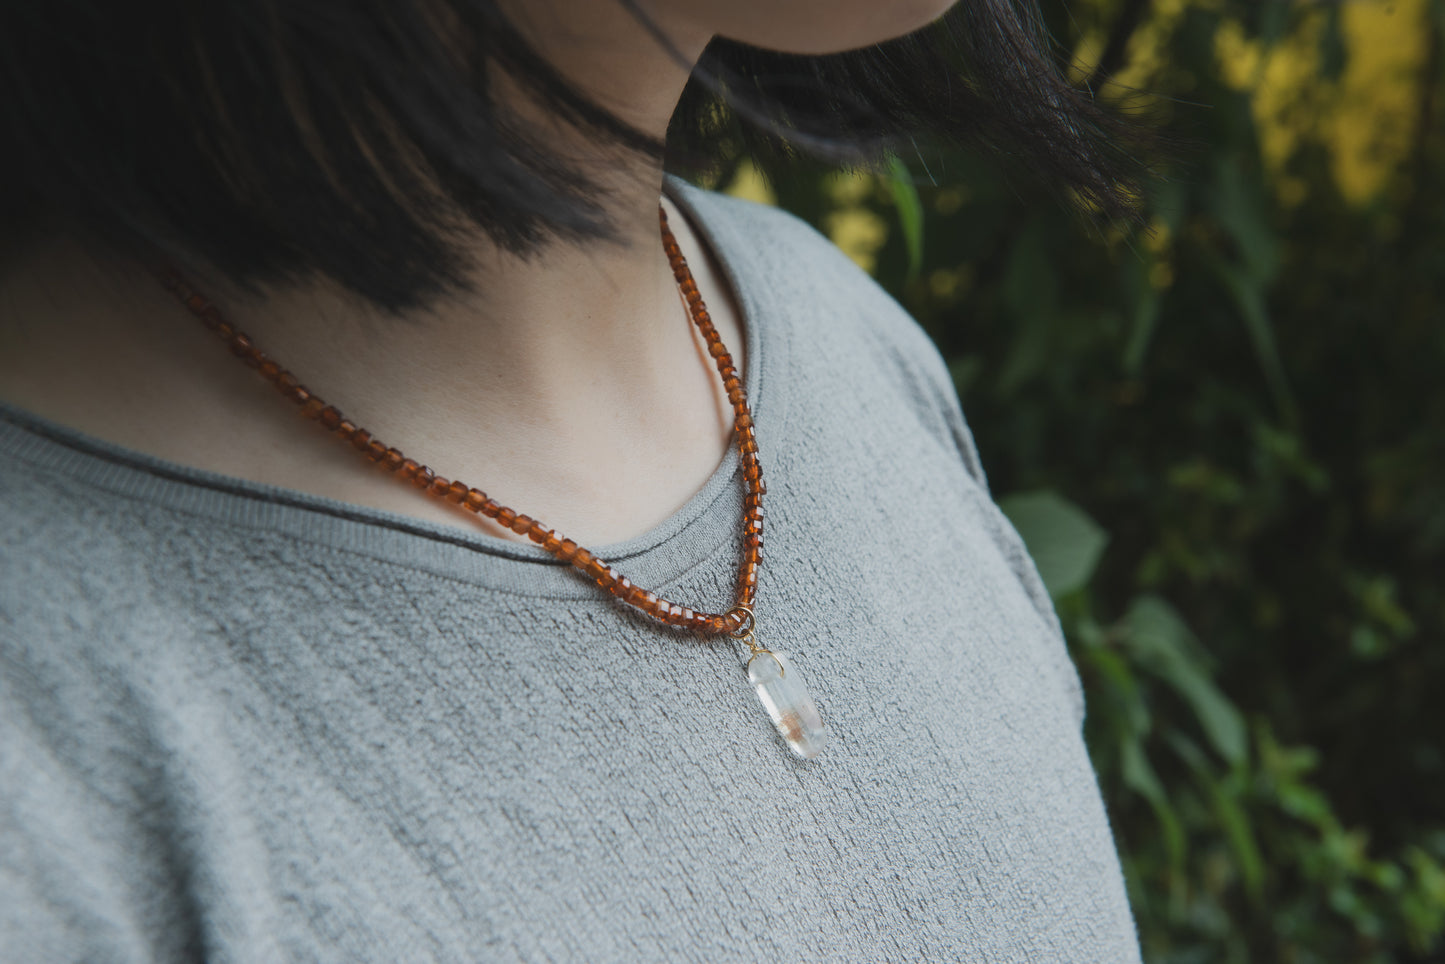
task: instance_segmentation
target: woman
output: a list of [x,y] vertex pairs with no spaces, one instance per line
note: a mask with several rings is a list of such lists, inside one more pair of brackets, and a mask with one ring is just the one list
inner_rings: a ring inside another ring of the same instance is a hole
[[[1083,701],[1049,602],[1016,535],[995,508],[943,365],[915,324],[829,245],[790,217],[664,180],[658,144],[696,152],[718,91],[774,147],[782,136],[822,153],[868,149],[937,113],[1018,144],[1078,191],[1109,197],[1086,107],[1046,74],[1007,4],[969,4],[926,34],[847,58],[825,57],[910,33],[946,11],[943,0],[882,4],[852,0],[354,4],[309,3],[7,11],[6,200],[14,240],[0,285],[4,535],[0,936],[15,959],[956,960],[1131,960],[1139,955],[1111,838],[1079,732]],[[968,84],[920,59],[961,30],[975,73]],[[659,197],[676,246],[659,235]]]

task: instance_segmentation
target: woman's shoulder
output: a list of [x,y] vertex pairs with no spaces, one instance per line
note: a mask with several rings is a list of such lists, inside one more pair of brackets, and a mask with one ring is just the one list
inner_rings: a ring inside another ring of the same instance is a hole
[[733,284],[754,338],[764,349],[764,366],[775,369],[767,355],[787,357],[786,380],[798,390],[827,394],[842,387],[910,410],[925,431],[955,444],[971,475],[986,488],[986,480],[947,365],[925,329],[880,285],[811,224],[780,208],[701,189],[671,178],[669,186],[673,198],[688,211]]
[[778,207],[692,186],[675,178],[668,179],[672,198],[686,208],[748,307],[785,308],[784,318],[761,318],[761,323],[776,324],[783,320],[809,334],[836,338],[859,337],[874,351],[897,352],[913,358],[937,359],[938,353],[929,337],[894,297],[829,239],[805,220]]
[[735,283],[749,280],[740,276],[745,268],[763,273],[771,280],[791,281],[789,287],[820,302],[830,303],[866,292],[869,298],[884,297],[897,314],[904,314],[878,284],[831,241],[805,220],[777,206],[694,186],[676,177],[668,178],[669,195],[691,215],[693,221]]

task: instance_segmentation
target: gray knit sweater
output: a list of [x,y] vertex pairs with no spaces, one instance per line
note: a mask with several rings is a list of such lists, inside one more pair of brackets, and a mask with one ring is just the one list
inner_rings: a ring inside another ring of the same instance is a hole
[[[729,643],[700,643],[628,611],[539,549],[159,462],[0,406],[0,947],[5,961],[1074,961],[1135,962],[1139,953],[1109,828],[1080,732],[1083,699],[1049,600],[1016,534],[995,507],[944,366],[918,326],[829,244],[787,214],[673,185],[739,294],[749,341],[749,385],[767,482],[767,547],[757,600],[761,643],[790,654],[827,720],[833,743],[813,762],[795,759],[771,728]],[[739,551],[740,477],[732,455],[679,514],[640,538],[597,551],[637,583],[702,609],[726,609]]]

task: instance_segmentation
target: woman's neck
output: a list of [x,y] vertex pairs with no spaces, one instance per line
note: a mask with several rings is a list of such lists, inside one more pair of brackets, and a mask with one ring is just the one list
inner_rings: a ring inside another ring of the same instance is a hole
[[[618,240],[581,246],[554,243],[522,259],[477,239],[473,289],[402,317],[390,316],[322,282],[257,297],[222,291],[207,292],[235,323],[306,385],[390,445],[587,544],[605,544],[635,535],[666,518],[701,487],[726,450],[732,415],[673,285],[656,226],[661,165],[635,154],[619,167],[617,148],[591,146],[576,130],[543,128],[559,152],[603,171]],[[220,346],[140,268],[63,239],[35,250],[0,280],[0,397],[82,431],[176,462],[436,521],[475,526],[469,518],[386,477],[297,414]],[[517,21],[574,82],[633,125],[660,137],[688,73],[616,4],[602,3],[591,22],[563,35],[533,31],[521,10]],[[741,360],[742,336],[734,306],[684,219],[673,212],[672,222],[725,341]],[[695,56],[707,39],[677,31],[678,45]],[[619,49],[631,50],[626,71],[613,62]]]
[[[387,317],[320,285],[263,298],[229,302],[218,292],[207,292],[229,318],[307,386],[386,442],[587,544],[604,544],[634,536],[666,518],[700,488],[726,451],[731,411],[674,289],[659,242],[651,252],[573,252],[512,264],[505,281],[406,318]],[[37,251],[0,281],[0,398],[82,431],[174,462],[435,521],[472,526],[469,518],[386,477],[310,423],[229,353],[141,269],[98,260],[74,243],[60,242]],[[743,337],[732,299],[683,218],[673,212],[672,222],[726,343],[741,360]]]

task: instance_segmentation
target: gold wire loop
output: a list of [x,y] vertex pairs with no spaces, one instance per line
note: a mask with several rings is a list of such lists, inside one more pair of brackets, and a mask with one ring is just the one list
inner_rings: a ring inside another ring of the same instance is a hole
[[753,661],[762,656],[767,656],[772,658],[779,667],[780,678],[785,678],[786,674],[786,667],[776,654],[769,650],[761,648],[757,648],[752,653],[745,666],[745,673],[750,674],[751,665]]
[[751,609],[745,606],[735,606],[724,615],[731,616],[737,613],[742,617],[738,627],[730,631],[729,635],[734,639],[743,640],[747,637],[751,637],[756,622],[755,617]]
[[753,633],[749,632],[743,636],[735,638],[746,646],[752,655],[771,652],[758,643]]
[[741,622],[737,628],[729,632],[729,636],[747,647],[750,655],[745,666],[745,671],[750,669],[752,662],[761,656],[771,656],[778,664],[781,675],[785,675],[786,669],[776,655],[758,643],[754,633],[756,622],[755,617],[750,608],[743,606],[738,606],[728,611],[727,615],[740,614]]

